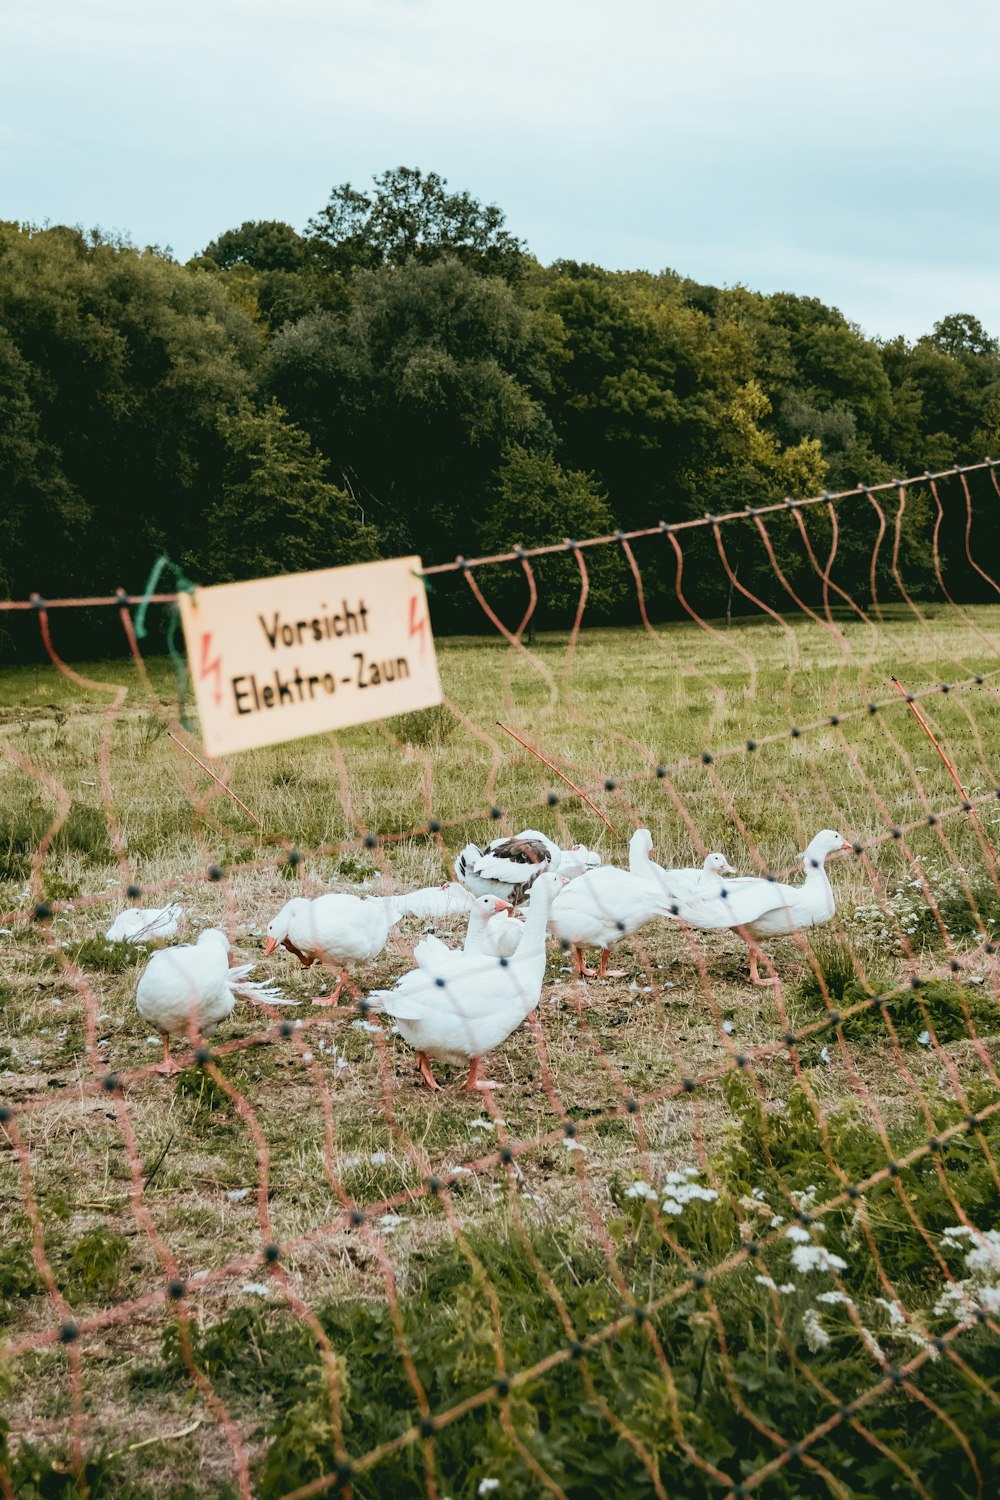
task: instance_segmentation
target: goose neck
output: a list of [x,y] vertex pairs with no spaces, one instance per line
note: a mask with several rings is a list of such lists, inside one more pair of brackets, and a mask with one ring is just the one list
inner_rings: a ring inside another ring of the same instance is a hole
[[532,950],[540,947],[544,949],[547,937],[547,925],[552,901],[543,899],[540,890],[529,902],[524,924],[524,931],[517,951],[520,956],[526,949]]

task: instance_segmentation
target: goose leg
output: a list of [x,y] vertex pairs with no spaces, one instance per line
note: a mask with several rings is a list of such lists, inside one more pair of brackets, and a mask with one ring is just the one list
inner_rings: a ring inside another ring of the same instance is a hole
[[477,1077],[481,1059],[474,1056],[470,1061],[470,1070],[464,1086],[465,1089],[492,1090],[502,1087],[502,1085]]
[[419,1071],[426,1085],[433,1091],[440,1091],[440,1086],[436,1080],[430,1067],[429,1059],[424,1051],[418,1051],[418,1065]]
[[182,1067],[170,1056],[169,1043],[169,1035],[164,1034],[163,1038],[164,1058],[162,1062],[154,1067],[153,1071],[164,1076],[169,1076],[182,1072]]
[[610,977],[615,978],[624,977],[625,970],[608,970],[607,966],[610,950],[604,947],[601,951],[600,964],[597,973],[597,977],[604,978]]
[[597,971],[586,967],[584,961],[583,950],[580,946],[573,949],[573,959],[575,972],[578,977],[590,978],[597,977]]
[[312,999],[312,1005],[322,1007],[334,1007],[338,1006],[339,995],[348,976],[345,970],[338,973],[336,987],[330,996],[319,996]]
[[760,987],[775,986],[780,983],[776,975],[765,979],[761,978],[758,971],[758,960],[763,954],[743,928],[735,929],[741,938],[746,942],[750,952],[750,979],[752,983]]

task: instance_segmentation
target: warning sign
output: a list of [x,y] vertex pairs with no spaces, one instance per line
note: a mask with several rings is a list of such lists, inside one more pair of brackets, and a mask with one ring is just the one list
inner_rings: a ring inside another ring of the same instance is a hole
[[284,741],[441,703],[442,696],[418,556],[202,588],[178,598],[205,748],[213,756]]

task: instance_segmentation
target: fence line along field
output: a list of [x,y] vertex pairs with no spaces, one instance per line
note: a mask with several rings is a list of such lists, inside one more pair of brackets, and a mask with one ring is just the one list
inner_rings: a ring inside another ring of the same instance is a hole
[[[992,939],[1000,912],[995,754],[1000,713],[997,607],[936,604],[853,611],[540,636],[531,647],[469,636],[439,641],[444,707],[242,756],[217,769],[262,829],[170,739],[175,673],[167,661],[9,667],[0,676],[0,1411],[2,1493],[19,1496],[461,1496],[986,1495],[1000,1473],[998,978]],[[752,987],[740,937],[659,918],[614,946],[623,977],[584,981],[552,943],[539,1006],[488,1059],[497,1092],[462,1090],[462,1071],[435,1063],[440,1092],[430,1093],[392,1022],[358,1002],[399,979],[426,931],[460,944],[468,916],[402,919],[377,959],[355,966],[334,1009],[332,971],[263,947],[266,926],[289,898],[335,890],[375,896],[441,884],[463,846],[532,828],[624,867],[634,829],[648,827],[660,866],[694,866],[719,849],[740,875],[802,879],[795,858],[820,829],[835,829],[853,847],[828,861],[837,915],[810,933],[760,941],[777,984]],[[135,1010],[149,946],[104,938],[129,883],[140,906],[181,906],[180,942],[216,926],[293,1007],[238,1003],[205,1048],[176,1039],[177,1076],[157,1076],[161,1042]],[[597,804],[615,831],[501,729],[498,719],[536,746]],[[891,679],[911,692],[962,782],[964,797]],[[63,618],[51,625],[57,653],[73,638]]]

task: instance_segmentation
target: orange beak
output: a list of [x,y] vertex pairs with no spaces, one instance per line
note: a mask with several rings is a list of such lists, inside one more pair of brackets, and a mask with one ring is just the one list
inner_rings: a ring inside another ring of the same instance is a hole
[[504,911],[513,911],[513,907],[512,904],[498,897],[494,902],[494,908],[497,912]]
[[847,840],[843,840],[841,847],[842,851],[853,851],[853,844]]
[[274,937],[268,936],[265,943],[264,950],[264,956],[267,957],[273,952],[277,945],[277,941]]

